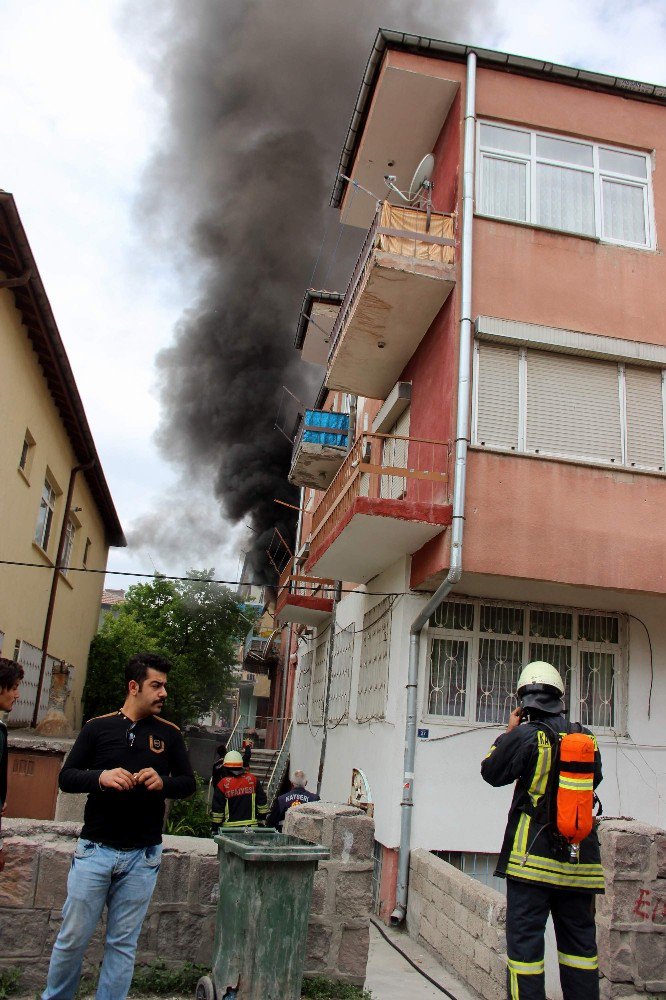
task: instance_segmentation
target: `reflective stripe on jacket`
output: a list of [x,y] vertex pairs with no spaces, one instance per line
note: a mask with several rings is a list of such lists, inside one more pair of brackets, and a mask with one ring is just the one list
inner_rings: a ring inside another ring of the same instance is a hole
[[[483,779],[495,787],[516,782],[502,847],[495,875],[563,888],[597,892],[604,892],[604,881],[597,835],[595,830],[581,843],[578,863],[564,860],[555,848],[547,794],[550,790],[550,781],[554,780],[555,747],[543,729],[544,723],[527,722],[500,736],[482,762],[481,771]],[[547,724],[556,736],[568,731],[569,724],[563,715],[547,719]],[[595,757],[595,788],[602,779],[601,761],[598,748]]]
[[262,786],[254,775],[241,769],[231,771],[227,769],[227,773],[220,780],[215,787],[212,804],[212,822],[227,827],[256,826],[259,820],[265,818],[267,811],[267,798]]

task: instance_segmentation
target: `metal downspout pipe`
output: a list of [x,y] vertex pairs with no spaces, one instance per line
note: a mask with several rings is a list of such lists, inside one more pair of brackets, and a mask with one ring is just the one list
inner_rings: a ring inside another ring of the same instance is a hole
[[466,468],[470,423],[472,332],[472,245],[474,198],[475,99],[476,77],[476,53],[470,52],[467,62],[463,168],[463,195],[461,251],[461,303],[453,507],[452,514],[450,564],[448,575],[411,624],[410,635],[403,786],[396,906],[390,917],[391,924],[398,925],[404,920],[407,908],[416,743],[418,708],[418,677],[422,631],[433,613],[461,578],[465,501]]

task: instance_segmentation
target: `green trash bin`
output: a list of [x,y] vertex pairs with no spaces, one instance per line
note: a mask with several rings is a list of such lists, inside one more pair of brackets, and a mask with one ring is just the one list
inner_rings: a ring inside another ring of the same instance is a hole
[[219,871],[219,896],[214,943],[212,976],[201,979],[197,987],[197,1000],[300,1000],[313,880],[318,862],[330,858],[329,849],[269,829],[246,828],[238,830],[223,830],[214,839],[218,845]]

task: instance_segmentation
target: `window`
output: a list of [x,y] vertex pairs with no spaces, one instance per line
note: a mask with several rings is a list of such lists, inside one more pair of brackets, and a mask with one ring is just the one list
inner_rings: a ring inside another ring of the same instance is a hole
[[308,718],[309,696],[312,670],[313,650],[308,650],[301,658],[299,664],[297,682],[296,709],[296,724],[304,724],[308,722]]
[[314,659],[311,684],[310,709],[310,722],[316,726],[324,726],[324,708],[326,685],[326,681],[329,653],[330,629],[327,629],[326,635],[316,640],[317,644],[314,651]]
[[91,544],[92,544],[90,539],[86,538],[82,560],[82,564],[83,568],[87,568],[90,554]]
[[18,467],[24,474],[27,479],[31,470],[35,441],[28,428],[26,429],[20,455]]
[[478,446],[568,458],[645,470],[663,472],[666,467],[665,440],[666,369],[629,365],[613,361],[480,341],[475,346],[475,405],[473,443]]
[[500,603],[492,601],[454,599],[447,601],[436,610],[429,623],[428,682],[426,713],[431,717],[463,720],[476,723],[505,724],[516,703],[515,694],[518,678],[523,665],[533,660],[545,660],[553,664],[561,674],[565,688],[565,704],[571,719],[593,728],[616,729],[621,727],[620,695],[624,673],[623,616],[576,610]]
[[34,540],[45,552],[48,547],[51,531],[54,513],[56,497],[56,493],[48,478],[46,478],[44,484],[40,504]]
[[654,241],[650,222],[651,170],[649,154],[606,146],[601,144],[481,121],[478,128],[478,211],[486,215],[594,237],[628,246],[653,247]]
[[77,529],[75,524],[70,517],[67,523],[63,550],[60,568],[62,573],[66,575],[71,564],[71,560],[74,543],[75,534]]
[[370,611],[364,614],[356,716],[358,722],[368,722],[372,720],[385,718],[388,681],[392,609],[393,599],[389,597],[381,601]]
[[327,718],[328,722],[335,725],[348,721],[354,646],[355,629],[353,625],[337,632],[335,637]]

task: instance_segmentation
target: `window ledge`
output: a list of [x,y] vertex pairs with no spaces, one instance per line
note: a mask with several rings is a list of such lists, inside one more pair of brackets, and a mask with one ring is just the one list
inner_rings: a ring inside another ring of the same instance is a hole
[[17,471],[20,476],[29,487],[31,485],[30,480],[26,472],[20,467],[17,467]]
[[604,239],[600,237],[562,229],[557,229],[520,220],[507,219],[478,212],[474,212],[475,218],[521,228],[533,230],[556,236],[569,237],[586,241],[600,245],[617,247],[624,250],[634,250],[642,253],[646,252],[657,253],[656,247],[645,245],[634,244]]
[[59,570],[58,575],[59,580],[65,583],[69,589],[73,590],[74,586],[66,574]]
[[666,470],[651,470],[599,462],[594,462],[589,460],[548,454],[540,452],[534,453],[477,444],[470,444],[469,449],[476,452],[485,452],[532,460],[540,460],[586,467],[596,470],[622,474],[630,476],[637,475],[661,478],[666,477]]
[[32,545],[33,549],[38,552],[44,563],[50,567],[54,567],[54,563],[51,559],[47,553],[37,542],[33,540]]

